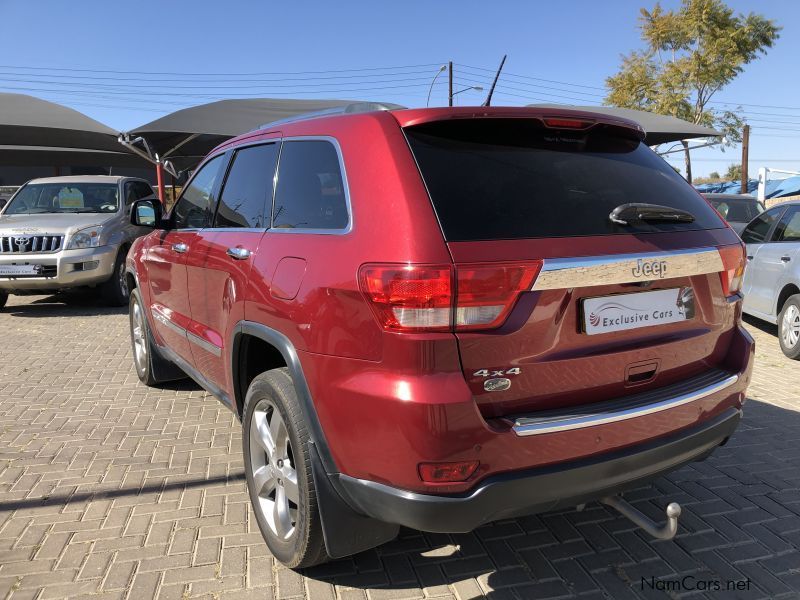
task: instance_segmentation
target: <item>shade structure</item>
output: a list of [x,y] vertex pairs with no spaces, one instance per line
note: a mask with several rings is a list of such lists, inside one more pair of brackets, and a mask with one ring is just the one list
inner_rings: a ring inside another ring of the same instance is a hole
[[0,166],[25,167],[29,166],[76,167],[101,167],[152,168],[152,165],[141,157],[127,151],[115,141],[118,149],[116,152],[78,148],[70,148],[39,146],[0,145]]
[[179,110],[126,132],[120,140],[152,156],[158,155],[159,159],[172,161],[176,159],[194,157],[199,159],[225,140],[258,128],[263,124],[297,116],[301,114],[348,106],[356,102],[344,100],[271,99],[227,99]]
[[545,104],[533,104],[528,106],[563,108],[597,113],[629,119],[640,124],[646,133],[645,143],[651,146],[688,139],[707,137],[721,137],[723,134],[715,129],[691,123],[678,118],[645,111],[625,108],[602,106],[588,106]]
[[118,153],[127,151],[117,143],[117,131],[70,108],[24,94],[0,93],[0,142],[5,145],[31,147],[39,147],[78,148],[86,150],[98,150]]

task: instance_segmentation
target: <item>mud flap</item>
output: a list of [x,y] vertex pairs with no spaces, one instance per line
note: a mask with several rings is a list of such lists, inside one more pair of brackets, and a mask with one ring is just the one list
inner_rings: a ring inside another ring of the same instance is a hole
[[311,442],[308,447],[312,464],[312,472],[317,498],[326,549],[329,556],[334,559],[352,555],[378,546],[395,538],[399,532],[399,525],[386,523],[359,514],[353,510],[334,488],[324,469],[315,444]]

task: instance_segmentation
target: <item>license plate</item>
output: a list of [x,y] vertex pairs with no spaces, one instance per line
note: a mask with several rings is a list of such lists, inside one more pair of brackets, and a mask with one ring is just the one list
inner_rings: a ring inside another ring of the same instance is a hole
[[670,289],[628,294],[622,294],[585,299],[582,304],[583,322],[583,329],[586,334],[592,335],[659,325],[678,322],[693,318],[694,314],[694,298],[692,288],[675,288]]
[[41,273],[41,265],[0,265],[0,277],[29,276],[35,276]]

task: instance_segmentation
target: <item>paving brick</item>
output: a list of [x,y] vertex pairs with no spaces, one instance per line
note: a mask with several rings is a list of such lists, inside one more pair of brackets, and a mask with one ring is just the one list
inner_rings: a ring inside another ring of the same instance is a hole
[[[132,369],[125,312],[91,305],[87,308],[35,303],[36,298],[12,298],[0,321],[7,344],[0,346],[0,483],[0,597],[17,585],[13,598],[35,597],[148,598],[308,598],[312,600],[396,598],[573,598],[663,597],[663,593],[642,589],[641,577],[673,578],[684,575],[753,582],[752,596],[796,598],[800,593],[800,392],[794,392],[796,364],[781,355],[772,332],[749,326],[759,344],[750,395],[741,428],[727,446],[703,463],[688,466],[670,476],[626,494],[626,498],[651,517],[663,521],[663,505],[673,499],[684,506],[676,541],[655,542],[608,508],[592,502],[581,512],[570,510],[491,523],[468,535],[423,534],[405,528],[398,539],[384,546],[298,574],[281,567],[272,559],[254,522],[242,476],[240,428],[234,416],[189,381],[158,389],[141,387]],[[70,354],[54,356],[46,351],[52,339],[70,339]],[[12,501],[23,508],[3,510]]]

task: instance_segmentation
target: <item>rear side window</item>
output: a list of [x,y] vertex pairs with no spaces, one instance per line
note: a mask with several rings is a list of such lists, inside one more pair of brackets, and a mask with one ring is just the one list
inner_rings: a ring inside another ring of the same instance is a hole
[[326,140],[291,140],[283,143],[278,170],[277,184],[273,212],[273,228],[286,229],[343,230],[350,224],[343,178],[338,154],[333,144]]
[[[683,178],[640,141],[615,136],[599,126],[587,132],[544,129],[537,120],[505,119],[472,119],[434,123],[406,129],[406,134],[447,240],[459,241],[623,234],[720,228],[724,226],[717,215]],[[691,223],[636,222],[628,226],[615,225],[607,218],[613,209],[624,203],[644,203],[657,204],[690,212],[696,219]]]
[[272,201],[273,183],[278,154],[278,145],[274,143],[243,148],[235,153],[221,195],[214,224],[218,228],[267,228],[267,205]]
[[708,201],[729,221],[748,223],[754,218],[763,210],[757,202],[740,199],[726,199],[722,200],[716,199],[712,199]]
[[784,207],[779,207],[765,212],[761,214],[748,225],[743,231],[741,237],[745,243],[764,243],[772,227],[782,212]]

